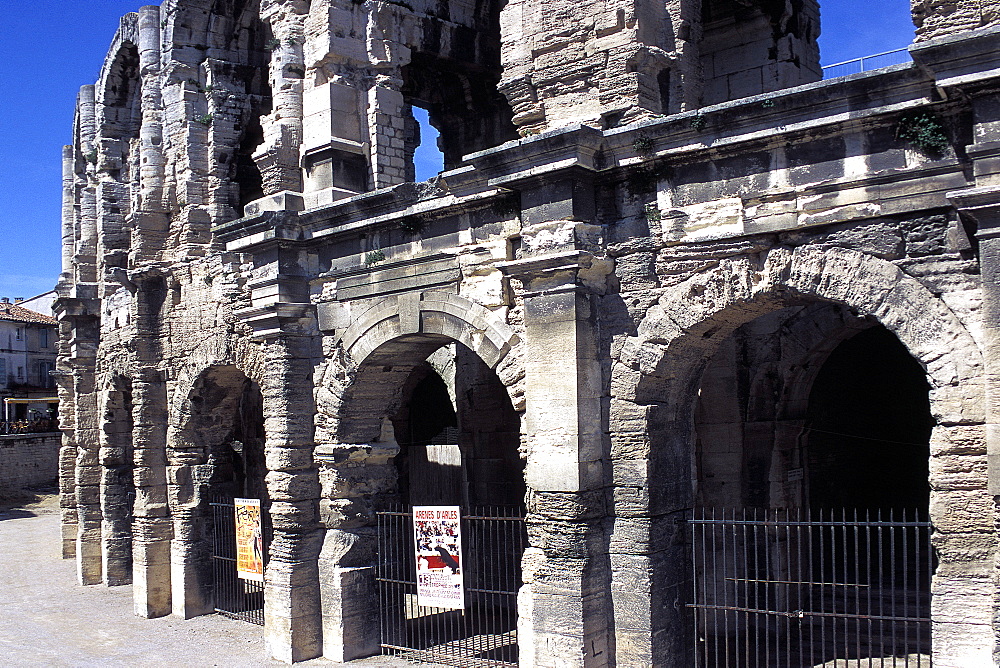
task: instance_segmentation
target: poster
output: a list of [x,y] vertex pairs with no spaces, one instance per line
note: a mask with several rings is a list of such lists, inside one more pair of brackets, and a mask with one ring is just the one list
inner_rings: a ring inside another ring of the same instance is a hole
[[235,508],[236,561],[238,577],[245,580],[264,582],[264,561],[260,500],[234,498]]
[[414,506],[413,514],[417,586],[417,605],[453,609],[464,609],[464,593],[462,563],[462,550],[460,530],[460,508],[456,506]]

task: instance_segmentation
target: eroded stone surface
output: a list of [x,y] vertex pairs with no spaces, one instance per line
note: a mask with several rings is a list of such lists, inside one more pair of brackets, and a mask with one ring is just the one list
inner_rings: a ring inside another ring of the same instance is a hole
[[[64,555],[76,557],[81,584],[133,582],[137,615],[190,617],[212,611],[211,501],[221,497],[261,498],[269,516],[264,622],[269,650],[281,660],[348,659],[377,651],[377,512],[398,504],[504,505],[526,518],[526,551],[508,556],[520,573],[517,628],[521,666],[690,666],[684,611],[691,572],[682,519],[695,506],[804,509],[838,497],[822,483],[858,466],[837,453],[815,456],[838,396],[812,394],[843,343],[883,334],[910,364],[897,378],[923,402],[916,436],[877,436],[922,448],[914,478],[883,462],[880,489],[898,490],[931,517],[938,557],[932,608],[935,665],[991,665],[994,639],[998,441],[996,226],[1000,221],[994,14],[982,3],[914,2],[920,40],[952,35],[919,51],[921,65],[819,83],[816,2],[495,3],[263,0],[224,10],[204,0],[172,0],[124,17],[97,84],[80,89],[73,145],[64,150],[64,263],[59,290]],[[412,108],[424,107],[440,133],[446,171],[429,182],[412,184],[419,133]],[[905,141],[916,114],[929,114],[941,136],[934,150]]]

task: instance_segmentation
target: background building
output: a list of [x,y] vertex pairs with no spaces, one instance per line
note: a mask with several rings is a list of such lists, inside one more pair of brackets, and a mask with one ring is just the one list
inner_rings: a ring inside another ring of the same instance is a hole
[[5,403],[4,419],[11,420],[55,418],[55,401],[41,401],[54,397],[56,390],[52,373],[55,368],[57,345],[57,324],[55,318],[25,307],[26,300],[16,299],[12,304],[9,298],[1,298],[0,303],[0,397],[23,400],[34,399],[40,400],[32,403],[21,401]]

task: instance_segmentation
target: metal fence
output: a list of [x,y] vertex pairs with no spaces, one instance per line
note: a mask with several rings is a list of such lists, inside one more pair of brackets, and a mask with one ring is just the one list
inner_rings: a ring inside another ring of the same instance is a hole
[[690,523],[692,579],[692,600],[695,665],[699,668],[748,668],[781,666],[785,668],[839,667],[930,668],[930,583],[935,563],[930,543],[931,524],[914,511],[879,512],[851,510],[826,511],[790,510],[705,510],[695,511]]
[[[232,499],[211,502],[213,521],[213,548],[212,559],[214,590],[214,605],[216,613],[258,625],[264,626],[264,584],[239,578],[237,574],[236,551],[235,505]],[[265,555],[268,548],[265,544]]]
[[822,67],[823,79],[829,79],[900,64],[907,63],[912,60],[907,47],[862,57],[829,65]]
[[59,431],[58,419],[46,419],[28,420],[0,421],[0,435],[29,434],[54,432]]
[[379,559],[376,576],[378,587],[381,627],[381,645],[383,654],[397,655],[413,660],[471,668],[518,665],[516,597],[521,582],[520,559],[526,544],[525,521],[516,508],[480,507],[461,517],[465,594],[465,610],[451,610],[417,605],[412,511],[401,507],[377,513]]

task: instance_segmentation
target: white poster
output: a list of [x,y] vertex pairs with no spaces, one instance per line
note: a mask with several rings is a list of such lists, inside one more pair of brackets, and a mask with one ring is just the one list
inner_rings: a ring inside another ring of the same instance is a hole
[[453,609],[464,609],[464,593],[462,565],[462,548],[460,530],[460,508],[456,506],[414,506],[413,514],[417,586],[417,605]]

